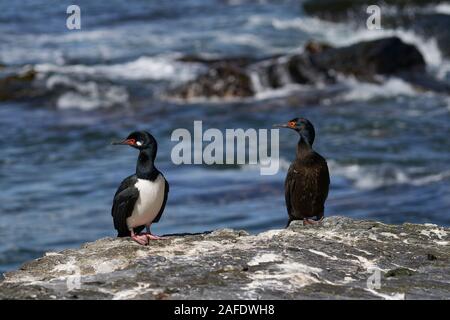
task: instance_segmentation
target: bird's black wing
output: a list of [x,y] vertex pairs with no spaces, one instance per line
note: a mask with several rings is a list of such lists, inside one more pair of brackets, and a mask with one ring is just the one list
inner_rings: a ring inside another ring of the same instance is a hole
[[152,223],[157,223],[160,219],[165,208],[168,196],[169,190],[169,185],[167,181],[163,175],[161,174],[165,182],[165,188],[164,193],[165,191],[164,198],[162,205],[158,214],[155,218]]
[[328,196],[329,191],[330,179],[328,167],[326,160],[320,156],[320,161],[318,161],[317,168],[317,197],[316,202],[319,206],[318,210],[319,209],[322,208],[322,213],[323,215],[324,205],[326,200]]
[[293,220],[292,215],[292,205],[291,196],[293,192],[295,185],[295,172],[294,165],[290,165],[285,181],[285,200],[287,211],[289,216],[289,220],[288,224],[289,226],[290,221]]
[[124,179],[116,192],[114,197],[113,204],[111,212],[113,219],[115,229],[118,231],[118,236],[121,237],[131,235],[127,225],[126,220],[132,213],[134,208],[135,203],[139,197],[139,193],[138,189],[134,186],[137,181],[137,177],[133,175],[125,179]]

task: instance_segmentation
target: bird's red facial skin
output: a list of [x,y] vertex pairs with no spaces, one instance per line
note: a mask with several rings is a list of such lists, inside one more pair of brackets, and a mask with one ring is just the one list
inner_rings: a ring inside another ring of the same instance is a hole
[[129,145],[135,145],[136,144],[136,140],[134,139],[129,139],[125,140],[125,143]]
[[296,124],[297,123],[293,121],[289,121],[291,122],[288,122],[288,126],[291,128],[295,128]]

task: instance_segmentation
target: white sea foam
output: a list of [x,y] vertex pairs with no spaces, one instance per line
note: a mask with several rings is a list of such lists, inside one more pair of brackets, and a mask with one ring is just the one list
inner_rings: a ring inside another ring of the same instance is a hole
[[440,3],[434,7],[434,11],[438,13],[450,15],[450,4],[446,3]]
[[389,164],[377,165],[369,165],[365,166],[356,164],[339,164],[333,160],[329,160],[328,163],[331,175],[335,175],[343,177],[351,181],[357,189],[374,189],[384,186],[388,186],[400,184],[404,184],[416,186],[421,186],[441,181],[450,178],[450,170],[432,174],[417,174],[419,170],[416,168],[400,168]]
[[124,87],[115,85],[101,85],[94,81],[89,81],[81,82],[64,75],[59,74],[57,75],[52,75],[46,79],[46,85],[49,90],[53,90],[60,86],[64,87],[67,90],[59,96],[56,103],[57,107],[61,109],[68,109],[75,108],[83,110],[91,110],[99,108],[107,108],[117,106],[127,107],[129,104],[129,96],[127,91]]
[[360,82],[354,78],[348,77],[341,77],[341,81],[350,87],[350,91],[342,94],[339,98],[345,101],[365,101],[380,97],[387,98],[402,96],[417,96],[418,92],[414,89],[412,85],[399,78],[390,78],[386,79],[380,84]]
[[[342,164],[330,158],[327,162],[331,176],[338,176],[347,179],[355,188],[363,190],[370,190],[386,186],[399,185],[403,184],[415,186],[422,186],[442,181],[450,178],[450,170],[443,171],[438,173],[424,173],[422,168],[413,167],[407,168],[401,168],[397,166],[389,164],[371,165],[347,164]],[[278,162],[280,170],[287,171],[290,165],[290,162],[281,157]],[[259,170],[259,166],[255,165],[242,165],[241,170]]]
[[112,79],[141,80],[163,80],[186,81],[192,79],[202,68],[199,64],[193,63],[184,63],[175,61],[173,56],[157,56],[153,57],[143,56],[133,61],[123,63],[108,65],[95,65],[91,66],[85,65],[58,65],[46,63],[36,65],[36,71],[43,73],[78,74],[88,75],[97,77],[101,76]]
[[311,34],[321,34],[325,28],[336,28],[336,23],[329,22],[313,17],[298,17],[291,19],[285,19],[275,18],[271,20],[272,26],[276,29],[282,30],[291,29],[298,29],[306,33]]
[[264,100],[282,97],[288,96],[288,95],[302,90],[304,88],[300,85],[296,84],[288,84],[280,88],[274,89],[264,89],[258,88],[254,97],[255,100]]

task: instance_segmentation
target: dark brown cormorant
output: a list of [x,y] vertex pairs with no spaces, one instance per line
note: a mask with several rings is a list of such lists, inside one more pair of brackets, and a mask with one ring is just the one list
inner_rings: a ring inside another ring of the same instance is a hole
[[328,195],[330,180],[328,168],[326,160],[319,154],[313,150],[312,146],[315,138],[315,131],[313,126],[310,121],[304,118],[296,118],[291,120],[286,124],[275,125],[275,127],[288,128],[294,130],[301,136],[297,146],[296,158],[289,167],[285,182],[285,197],[286,205],[289,217],[288,226],[292,220],[303,220],[303,224],[315,224],[321,221],[324,215],[324,205]]
[[[162,173],[155,167],[154,163],[157,152],[157,143],[154,137],[150,133],[143,131],[131,133],[125,140],[118,142],[113,142],[113,144],[128,145],[137,149],[140,151],[137,163],[136,174],[130,176],[123,180],[115,194],[112,209],[112,215],[115,229],[118,231],[118,237],[122,237],[131,236],[132,239],[140,244],[145,245],[151,240],[162,239],[159,237],[151,234],[150,229],[151,224],[159,221],[166,205],[169,189],[169,185]],[[145,226],[147,233],[139,234]]]

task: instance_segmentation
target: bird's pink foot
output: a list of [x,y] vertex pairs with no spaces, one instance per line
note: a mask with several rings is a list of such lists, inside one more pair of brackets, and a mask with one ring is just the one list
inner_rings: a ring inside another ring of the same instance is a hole
[[304,227],[306,225],[316,225],[320,224],[323,220],[325,218],[321,217],[319,220],[314,220],[305,218],[303,219],[303,223]]
[[154,235],[150,233],[144,233],[148,239],[149,240],[162,240],[165,238],[158,236]]
[[142,245],[147,245],[149,241],[147,236],[144,234],[137,234],[139,235],[132,234],[131,237],[134,241]]

